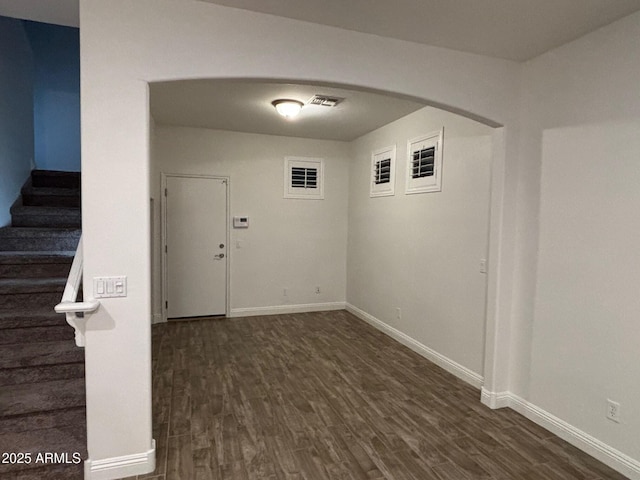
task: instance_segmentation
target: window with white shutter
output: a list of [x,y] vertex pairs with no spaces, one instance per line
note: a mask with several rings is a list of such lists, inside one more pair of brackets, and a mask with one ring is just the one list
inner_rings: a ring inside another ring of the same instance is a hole
[[370,197],[390,196],[395,194],[395,177],[396,145],[377,150],[372,153],[371,168]]
[[284,198],[305,199],[324,199],[323,183],[324,169],[324,160],[319,158],[295,157],[286,157],[284,163]]
[[408,141],[408,148],[406,194],[424,193],[441,191],[442,165],[443,135],[443,128],[439,131],[435,132]]

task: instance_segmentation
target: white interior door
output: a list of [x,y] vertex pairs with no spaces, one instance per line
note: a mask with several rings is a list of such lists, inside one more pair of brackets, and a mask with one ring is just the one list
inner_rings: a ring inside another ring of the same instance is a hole
[[167,318],[176,318],[217,315],[226,314],[227,282],[227,179],[215,178],[166,176],[166,245],[167,285],[166,300]]

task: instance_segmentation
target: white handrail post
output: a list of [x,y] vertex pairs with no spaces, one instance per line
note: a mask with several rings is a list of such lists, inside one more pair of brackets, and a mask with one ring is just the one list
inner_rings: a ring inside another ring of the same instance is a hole
[[78,321],[80,319],[77,314],[73,313],[66,313],[65,317],[68,324],[74,328],[75,332],[75,342],[78,347],[85,347],[85,331],[84,324]]
[[[77,346],[81,347],[85,347],[85,329],[86,315],[97,310],[101,304],[96,300],[91,300],[80,302],[76,302],[82,280],[83,260],[82,236],[81,235],[78,245],[70,270],[61,301],[54,309],[58,313],[64,313],[67,322],[75,331],[75,341]],[[83,313],[83,316],[79,316],[78,313]]]

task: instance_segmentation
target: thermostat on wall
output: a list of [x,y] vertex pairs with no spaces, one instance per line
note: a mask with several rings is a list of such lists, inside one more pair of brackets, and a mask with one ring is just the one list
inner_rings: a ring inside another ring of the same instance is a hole
[[248,228],[249,224],[249,220],[247,216],[234,216],[233,219],[233,227],[236,228]]

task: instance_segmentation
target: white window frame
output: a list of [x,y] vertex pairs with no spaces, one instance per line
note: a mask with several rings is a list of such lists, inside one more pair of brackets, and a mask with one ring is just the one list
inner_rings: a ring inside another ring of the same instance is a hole
[[[371,161],[370,192],[370,197],[394,196],[395,192],[395,180],[396,158],[396,145],[391,146],[379,149],[372,152]],[[390,161],[390,169],[389,182],[380,184],[376,184],[376,178],[377,164],[382,161],[389,159]]]
[[[324,199],[324,158],[298,157],[289,156],[284,158],[284,198],[289,199],[304,199],[319,200]],[[316,188],[308,188],[292,187],[291,183],[292,179],[292,168],[315,168],[317,172],[316,184]]]
[[[441,191],[442,175],[443,143],[444,127],[438,131],[429,133],[413,139],[409,140],[407,144],[407,173],[405,194],[415,194]],[[413,162],[413,152],[431,148],[435,147],[434,158],[434,170],[433,175],[417,178],[412,178]]]

